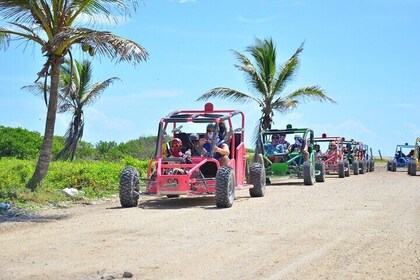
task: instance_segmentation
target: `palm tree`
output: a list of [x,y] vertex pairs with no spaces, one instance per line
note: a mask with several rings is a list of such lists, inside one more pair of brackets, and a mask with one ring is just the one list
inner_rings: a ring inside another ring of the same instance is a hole
[[[85,59],[81,64],[75,59],[73,63],[67,59],[65,64],[62,65],[62,69],[60,74],[60,78],[58,108],[59,113],[71,112],[73,116],[65,135],[65,145],[61,151],[55,156],[55,160],[61,159],[65,160],[69,159],[73,161],[75,157],[76,148],[79,141],[83,137],[84,125],[84,115],[83,111],[84,107],[92,105],[108,86],[109,86],[115,81],[120,79],[117,77],[113,77],[101,82],[96,83],[92,85],[92,63]],[[38,82],[36,84],[24,87],[25,88],[37,95],[42,94],[44,89],[42,83]]]
[[[135,8],[138,4],[136,0],[123,1],[119,0],[0,0],[0,17],[11,22],[6,26],[0,26],[0,47],[7,48],[11,39],[18,39],[40,45],[43,56],[47,57],[43,68],[38,74],[38,79],[44,78],[44,95],[47,108],[47,115],[43,141],[40,151],[40,155],[32,178],[25,185],[33,191],[45,177],[48,171],[51,155],[58,101],[58,94],[60,69],[66,55],[72,56],[73,47],[79,46],[84,51],[88,51],[92,55],[96,54],[106,56],[112,60],[130,62],[134,64],[147,60],[148,54],[142,46],[130,40],[115,35],[109,32],[80,27],[86,18],[90,23],[95,23],[98,16],[104,15],[106,18],[118,20],[112,16],[111,11],[120,13],[121,15],[128,16],[131,8]],[[46,90],[49,78],[49,91]]]
[[255,45],[251,45],[247,49],[255,61],[254,65],[249,58],[235,50],[232,50],[240,64],[234,66],[244,73],[245,78],[250,87],[253,94],[244,93],[233,89],[221,87],[215,88],[210,90],[198,98],[197,101],[213,98],[218,98],[242,102],[256,102],[260,106],[262,114],[260,120],[261,129],[271,129],[273,122],[274,110],[282,113],[286,113],[297,107],[300,102],[311,100],[336,102],[325,94],[324,90],[317,86],[309,86],[297,89],[287,93],[284,92],[288,82],[292,79],[300,64],[299,55],[303,50],[304,42],[287,61],[281,67],[277,67],[276,60],[276,48],[271,39],[260,40],[256,39]]

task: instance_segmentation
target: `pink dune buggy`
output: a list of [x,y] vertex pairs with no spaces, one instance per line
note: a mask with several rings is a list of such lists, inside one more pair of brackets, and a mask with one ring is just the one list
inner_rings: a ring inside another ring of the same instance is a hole
[[[216,206],[220,208],[232,207],[235,199],[235,190],[247,188],[251,197],[264,197],[266,187],[264,166],[259,163],[253,163],[249,170],[249,177],[251,184],[245,184],[245,175],[247,168],[247,156],[244,143],[244,127],[245,117],[241,111],[233,110],[215,110],[212,103],[207,103],[203,110],[182,110],[171,113],[160,120],[159,124],[155,156],[148,164],[146,178],[140,178],[139,173],[132,167],[126,167],[120,177],[119,196],[122,207],[134,207],[138,205],[140,190],[140,182],[144,182],[145,194],[163,196],[170,198],[178,197],[182,195],[193,196],[214,195]],[[221,141],[227,144],[230,151],[227,162],[223,166],[217,158],[214,147],[220,145]],[[207,153],[196,153],[197,145],[196,139],[205,139],[207,146]],[[171,152],[170,144],[175,140],[182,145],[175,156]],[[206,138],[206,129],[210,126],[215,129],[211,139]]]
[[350,165],[348,160],[344,156],[346,147],[343,145],[344,137],[328,136],[324,133],[321,137],[314,137],[315,144],[314,147],[323,148],[324,152],[322,153],[316,152],[316,156],[317,160],[322,160],[325,164],[325,173],[327,174],[334,175],[338,174],[338,178],[344,178],[350,176]]

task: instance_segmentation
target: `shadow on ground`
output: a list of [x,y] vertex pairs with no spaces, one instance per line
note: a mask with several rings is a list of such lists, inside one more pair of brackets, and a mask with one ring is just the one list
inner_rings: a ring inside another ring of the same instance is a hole
[[[148,197],[144,198],[140,197],[138,208],[144,209],[163,210],[174,209],[197,208],[202,208],[207,210],[222,209],[224,208],[217,208],[214,195],[210,196],[182,197],[173,198],[161,197],[154,197],[152,198]],[[239,203],[248,199],[249,197],[236,196],[233,207],[234,207],[235,203]],[[120,207],[111,207],[107,209],[127,209]]]
[[66,219],[70,217],[70,215],[66,214],[38,214],[18,209],[11,209],[13,210],[4,211],[0,212],[0,223],[9,223],[24,222],[28,222],[43,223],[51,221],[62,220]]

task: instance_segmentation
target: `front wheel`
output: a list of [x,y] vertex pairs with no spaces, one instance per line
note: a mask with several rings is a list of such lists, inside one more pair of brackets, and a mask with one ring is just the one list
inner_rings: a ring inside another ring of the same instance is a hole
[[410,161],[409,164],[409,172],[411,173],[408,173],[412,176],[416,176],[417,166],[416,161]]
[[353,174],[355,175],[359,175],[359,163],[356,159],[355,162],[354,160],[352,164]]
[[345,177],[349,177],[350,175],[350,164],[348,160],[345,160]]
[[307,185],[313,185],[314,183],[314,171],[312,165],[310,161],[305,161],[303,164],[303,172],[304,184]]
[[325,162],[320,160],[315,163],[315,167],[316,171],[318,171],[319,174],[315,175],[315,181],[318,182],[324,182],[325,180],[325,172],[326,174]]
[[131,167],[126,167],[122,172],[120,176],[119,189],[119,194],[120,202],[121,206],[125,208],[130,207],[135,207],[138,205],[139,193],[139,173],[135,168]]
[[252,183],[254,187],[249,189],[250,196],[253,197],[262,197],[265,195],[266,185],[266,177],[264,165],[260,163],[254,163],[251,165],[250,172],[250,179],[251,185]]
[[223,166],[218,169],[216,176],[216,195],[215,193],[216,201],[216,206],[219,208],[228,208],[232,206],[234,202],[235,196],[235,180],[234,173],[233,169],[227,166]]
[[391,171],[394,172],[396,172],[397,168],[397,164],[396,161],[392,161],[391,167]]
[[344,178],[345,176],[345,165],[344,161],[339,161],[338,164],[338,172],[339,178]]

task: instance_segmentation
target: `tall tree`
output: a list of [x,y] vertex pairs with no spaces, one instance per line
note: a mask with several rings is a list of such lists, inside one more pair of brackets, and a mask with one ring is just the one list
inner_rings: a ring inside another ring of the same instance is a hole
[[[100,31],[82,27],[83,23],[88,22],[84,25],[97,22],[97,16],[118,21],[118,17],[113,17],[111,11],[124,16],[129,16],[131,10],[136,8],[138,4],[136,0],[128,0],[124,1],[118,0],[0,0],[0,18],[10,21],[7,26],[0,26],[0,47],[7,48],[12,38],[20,39],[37,44],[41,47],[42,55],[47,58],[43,68],[38,74],[38,78],[44,78],[45,84],[44,96],[47,107],[47,112],[44,136],[39,158],[33,176],[27,183],[27,187],[34,191],[47,174],[49,166],[53,141],[57,109],[60,69],[66,55],[71,56],[72,48],[78,46],[92,55],[96,54],[105,56],[113,60],[129,62],[135,64],[148,59],[147,51],[137,43],[106,31]],[[46,91],[49,78],[49,92]]]
[[207,100],[211,98],[218,98],[241,102],[255,102],[261,107],[261,117],[260,121],[262,129],[270,129],[273,123],[274,110],[284,114],[297,107],[299,103],[307,100],[324,101],[329,101],[335,104],[335,101],[326,95],[324,90],[317,86],[309,86],[300,88],[290,92],[285,92],[286,87],[295,74],[300,64],[299,55],[303,50],[303,43],[287,61],[279,67],[277,66],[276,55],[276,47],[271,39],[260,40],[256,38],[256,43],[250,46],[246,49],[251,55],[255,62],[245,56],[237,51],[232,50],[240,65],[235,65],[235,67],[244,73],[245,78],[250,87],[252,94],[244,93],[233,89],[222,87],[215,88],[210,90],[196,100]]
[[[73,63],[67,59],[65,64],[62,65],[62,69],[60,75],[59,91],[58,110],[59,113],[72,112],[72,118],[64,137],[65,139],[65,145],[61,151],[55,156],[55,160],[59,159],[68,160],[74,161],[78,141],[82,139],[84,130],[84,114],[83,109],[87,106],[92,105],[109,85],[120,78],[116,77],[110,78],[104,81],[92,84],[92,73],[93,69],[91,61],[85,60],[81,63],[76,60]],[[42,94],[44,89],[42,83],[37,83],[23,88],[25,88],[37,95]]]

